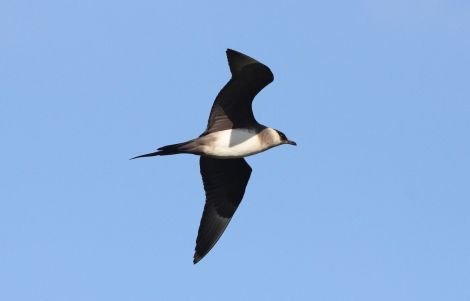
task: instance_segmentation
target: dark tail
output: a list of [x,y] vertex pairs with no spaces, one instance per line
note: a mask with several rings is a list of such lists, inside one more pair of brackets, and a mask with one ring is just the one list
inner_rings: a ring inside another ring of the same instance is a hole
[[138,156],[131,158],[131,160],[133,159],[145,157],[157,156],[172,155],[181,153],[185,153],[183,146],[184,146],[193,141],[194,140],[191,140],[186,142],[175,144],[169,145],[161,147],[155,152],[150,153]]

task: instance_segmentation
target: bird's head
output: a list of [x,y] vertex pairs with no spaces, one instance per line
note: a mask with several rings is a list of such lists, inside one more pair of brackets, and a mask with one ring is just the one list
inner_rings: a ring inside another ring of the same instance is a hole
[[288,139],[286,135],[282,132],[278,130],[274,130],[278,136],[279,141],[277,142],[280,144],[288,144],[296,146],[297,145],[296,142],[293,141]]

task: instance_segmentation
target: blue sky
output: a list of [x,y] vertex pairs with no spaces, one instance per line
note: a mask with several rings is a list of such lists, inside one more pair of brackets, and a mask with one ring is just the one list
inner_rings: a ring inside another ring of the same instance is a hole
[[[2,144],[0,151],[0,300],[293,300],[470,300],[470,138],[470,5],[468,1],[257,1],[224,2],[220,1],[17,1],[0,3],[0,129]],[[298,143],[298,148],[283,146],[247,159],[254,171],[242,203],[223,237],[207,257],[194,267],[192,258],[204,197],[196,156],[183,155],[128,161],[130,157],[194,137],[204,130],[213,98],[230,77],[224,49],[237,49],[270,65],[276,80],[256,97],[254,108],[258,121],[281,130]]]

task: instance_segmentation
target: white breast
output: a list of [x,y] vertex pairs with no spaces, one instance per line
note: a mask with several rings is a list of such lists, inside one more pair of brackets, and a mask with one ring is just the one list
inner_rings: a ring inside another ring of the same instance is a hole
[[259,136],[255,132],[242,129],[231,129],[212,133],[203,137],[205,146],[204,151],[205,155],[218,158],[239,158],[249,156],[263,151],[269,148],[260,142]]

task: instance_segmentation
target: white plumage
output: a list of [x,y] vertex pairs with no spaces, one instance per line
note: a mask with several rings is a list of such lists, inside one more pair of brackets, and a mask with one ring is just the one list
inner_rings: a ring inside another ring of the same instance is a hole
[[259,133],[245,129],[230,129],[212,133],[205,136],[200,140],[207,140],[207,144],[203,142],[203,148],[202,148],[204,155],[215,158],[225,159],[234,158],[241,158],[259,153],[277,145],[282,144],[278,134],[273,130],[268,127]]

